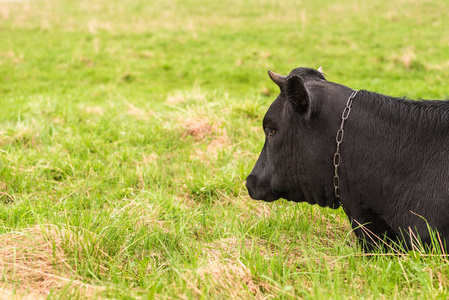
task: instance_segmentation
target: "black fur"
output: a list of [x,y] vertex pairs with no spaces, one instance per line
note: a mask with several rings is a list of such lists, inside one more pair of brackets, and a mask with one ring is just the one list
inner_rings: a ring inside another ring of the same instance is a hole
[[[406,248],[411,248],[413,236],[419,236],[424,244],[431,244],[431,234],[429,229],[438,231],[443,242],[449,240],[449,101],[433,100],[423,100],[417,101],[387,96],[367,91],[359,91],[353,102],[351,113],[345,125],[345,136],[341,145],[340,188],[341,200],[356,235],[364,244],[365,250],[372,250],[383,243],[380,238],[404,244]],[[270,107],[264,119],[265,143],[260,156],[253,170],[247,179],[247,188],[252,198],[268,201],[284,198],[288,200],[338,208],[340,203],[335,197],[332,181],[334,171],[333,156],[336,147],[335,136],[341,122],[341,115],[352,89],[326,80],[320,72],[307,68],[297,68],[291,72],[280,94]],[[298,76],[302,79],[299,84],[288,85],[289,79]],[[298,107],[297,103],[308,103]]]
[[292,75],[296,75],[300,77],[305,81],[321,80],[325,80],[325,79],[324,75],[320,72],[314,69],[310,68],[306,68],[300,67],[302,68],[297,68],[292,70],[289,75],[292,76]]

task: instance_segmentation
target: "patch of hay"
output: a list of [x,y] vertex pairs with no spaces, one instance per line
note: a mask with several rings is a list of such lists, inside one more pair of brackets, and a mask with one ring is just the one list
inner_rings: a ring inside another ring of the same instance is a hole
[[[240,257],[239,250],[243,241],[245,248],[251,248],[252,244],[252,241],[248,240],[241,241],[235,237],[231,237],[225,239],[215,240],[214,242],[210,243],[204,245],[204,249],[207,249],[206,254],[209,259],[213,260],[217,260],[223,258],[223,253],[230,256],[236,258]],[[262,242],[261,240],[257,242]]]
[[399,58],[399,59],[403,64],[406,69],[410,69],[413,61],[416,60],[416,55],[412,48],[407,48],[402,54]]
[[[234,197],[234,203],[231,204],[234,206],[238,206],[241,211],[239,218],[242,222],[246,222],[247,220],[253,218],[255,214],[259,219],[266,219],[270,218],[273,214],[277,214],[273,210],[271,206],[269,206],[264,203],[254,202],[254,200],[248,200],[248,196],[245,191],[240,192],[244,196],[238,197]],[[244,186],[245,182],[242,182],[242,191],[247,189]]]
[[100,31],[103,31],[112,32],[114,29],[111,22],[101,22],[95,19],[88,22],[87,27],[88,31],[92,34],[96,34]]
[[103,115],[103,108],[98,106],[93,106],[95,107],[87,107],[85,108],[85,112],[88,114]]
[[[37,146],[41,143],[39,131],[31,125],[28,125],[20,122],[16,124],[7,128],[6,127],[7,131],[0,131],[0,145],[13,144],[20,144],[24,147],[29,148]],[[34,126],[34,120],[32,120],[33,124]],[[0,151],[5,153],[5,151]]]
[[146,120],[154,113],[150,112],[146,112],[139,108],[131,104],[128,104],[128,107],[127,114],[130,116],[136,117],[139,120]]
[[145,154],[143,157],[142,164],[146,165],[149,164],[153,164],[157,163],[159,156],[155,153],[154,152],[150,154],[145,156]]
[[[197,274],[203,281],[207,281],[213,284],[214,292],[222,293],[226,293],[233,297],[242,297],[249,294],[257,298],[264,298],[264,293],[270,290],[270,284],[259,280],[255,280],[250,270],[240,259],[240,248],[243,242],[247,249],[252,247],[252,240],[247,240],[241,241],[234,237],[218,240],[204,245],[204,250],[207,258],[205,264],[201,267],[197,269]],[[266,243],[259,239],[257,242],[260,251],[262,251],[261,255],[269,255],[264,246]]]
[[13,51],[7,51],[5,52],[0,52],[0,64],[4,61],[11,62],[15,64],[17,64],[23,61],[24,59],[24,55],[22,54],[18,55]]
[[67,263],[62,246],[62,232],[52,225],[42,225],[29,228],[20,232],[16,232],[0,235],[0,272],[2,275],[2,279],[0,283],[0,296],[18,295],[27,299],[38,299],[47,297],[51,291],[57,291],[69,286],[86,288],[85,293],[92,292],[94,287],[79,281],[80,278],[74,272]]
[[426,70],[430,71],[435,70],[439,71],[446,70],[449,68],[449,61],[445,61],[447,62],[442,62],[438,64],[426,64]]
[[208,261],[206,265],[197,270],[198,275],[204,280],[208,280],[213,283],[218,292],[224,290],[236,292],[234,296],[239,295],[239,291],[245,291],[246,289],[253,294],[261,294],[260,287],[254,283],[251,271],[241,263],[230,260],[223,260],[221,261]]
[[194,86],[191,90],[187,91],[177,92],[173,94],[171,94],[167,97],[166,102],[169,105],[176,105],[184,103],[189,102],[203,103],[206,102],[207,97],[205,93],[203,92],[199,86]]
[[424,67],[418,59],[414,48],[412,47],[408,47],[404,49],[403,49],[402,53],[399,54],[395,53],[391,56],[391,60],[393,64],[394,65],[389,67],[391,68],[395,68],[394,67],[398,66],[402,67],[407,70],[416,69],[422,67]]
[[204,161],[209,158],[215,161],[219,153],[225,150],[231,150],[232,146],[231,139],[228,137],[226,129],[220,130],[213,128],[214,134],[213,139],[209,143],[205,149],[200,148],[196,148],[191,155],[191,159],[198,159]]
[[9,6],[4,3],[3,3],[1,4],[0,5],[0,14],[3,20],[8,20],[10,17],[10,10]]
[[[177,204],[181,208],[185,210],[189,210],[196,207],[197,205],[197,203],[190,197],[188,193],[183,193],[185,194],[180,194],[174,197]],[[183,189],[187,189],[187,186],[183,186]]]
[[172,105],[186,102],[186,97],[184,95],[180,94],[174,94],[176,95],[171,95],[167,97],[167,101],[166,99],[167,104],[171,104]]
[[227,134],[227,133],[226,129],[223,129],[221,135],[213,140],[211,142],[207,147],[207,152],[212,154],[216,157],[217,153],[226,149],[230,147],[231,142]]
[[181,138],[185,138],[186,136],[190,136],[194,138],[196,140],[201,140],[211,135],[214,131],[214,126],[212,126],[208,120],[202,119],[198,119],[188,118],[190,119],[186,119],[183,123],[183,128],[184,132]]

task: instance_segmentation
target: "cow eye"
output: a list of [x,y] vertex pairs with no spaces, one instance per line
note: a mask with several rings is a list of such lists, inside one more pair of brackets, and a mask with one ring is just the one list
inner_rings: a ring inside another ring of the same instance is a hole
[[276,133],[276,129],[272,128],[274,127],[265,126],[264,129],[265,135],[268,136],[272,136]]

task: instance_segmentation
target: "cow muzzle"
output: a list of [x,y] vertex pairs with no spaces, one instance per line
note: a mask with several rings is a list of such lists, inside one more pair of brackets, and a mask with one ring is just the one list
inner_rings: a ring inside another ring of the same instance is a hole
[[249,175],[246,180],[246,186],[249,194],[252,199],[258,200],[262,200],[267,202],[271,202],[279,199],[280,197],[273,192],[270,183],[266,181],[262,181],[258,180],[257,176],[253,175]]

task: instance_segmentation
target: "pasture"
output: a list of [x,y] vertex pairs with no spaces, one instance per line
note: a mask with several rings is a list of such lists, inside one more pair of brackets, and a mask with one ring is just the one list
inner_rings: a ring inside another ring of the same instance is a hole
[[322,67],[329,80],[354,88],[413,98],[444,99],[449,95],[449,1],[272,1],[260,0],[228,1],[174,0],[164,1],[120,0],[60,1],[52,0],[0,1],[0,299],[114,298],[119,299],[190,299],[231,298],[258,299],[281,298],[333,299],[348,298],[358,299],[449,298],[449,262],[444,256],[417,250],[395,256],[390,253],[364,254],[359,248],[343,211],[284,201],[266,203],[250,200],[244,184],[263,145],[262,117],[278,93],[278,87],[268,78],[267,69],[284,75],[297,66]]

